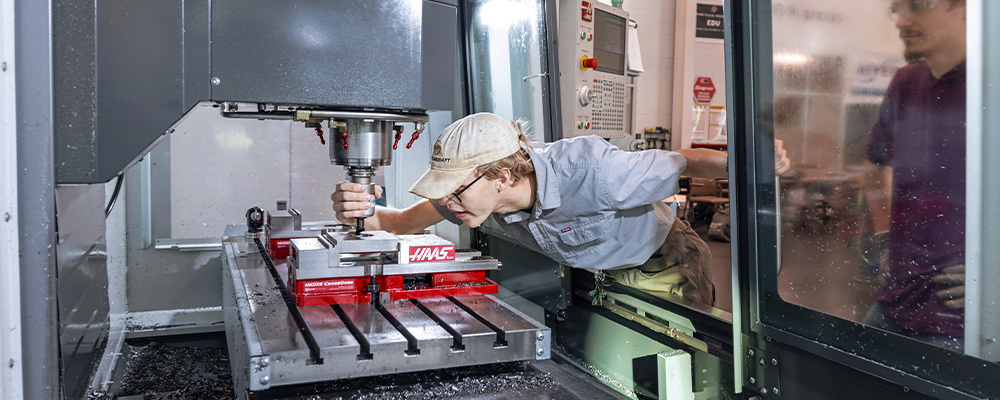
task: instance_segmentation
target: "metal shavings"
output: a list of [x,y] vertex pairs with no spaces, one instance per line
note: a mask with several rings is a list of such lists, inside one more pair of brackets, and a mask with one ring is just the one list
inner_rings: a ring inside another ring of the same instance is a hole
[[199,399],[204,398],[223,399],[234,398],[234,393],[227,350],[223,347],[197,347],[169,346],[155,342],[143,345],[131,346],[127,358],[124,376],[117,396],[143,395],[145,399]]

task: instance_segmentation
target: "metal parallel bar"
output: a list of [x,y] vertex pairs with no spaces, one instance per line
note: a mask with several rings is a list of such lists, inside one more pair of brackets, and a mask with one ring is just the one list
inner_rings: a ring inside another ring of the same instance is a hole
[[497,333],[497,339],[494,343],[494,347],[507,347],[507,342],[505,339],[505,331],[474,311],[469,307],[453,297],[447,297],[447,299],[459,307],[495,332]]
[[258,250],[275,282],[281,295],[301,334],[305,340],[310,352],[310,357],[307,364],[322,364],[323,360],[320,354],[320,348],[314,337],[309,329],[294,300],[283,283],[281,278],[277,270],[262,244],[259,238],[255,238],[254,241],[257,246]]
[[708,343],[690,336],[683,332],[666,325],[651,320],[645,317],[613,303],[606,301],[600,305],[614,313],[634,322],[638,323],[657,332],[664,334],[678,341],[702,352],[709,353]]
[[360,348],[360,352],[357,356],[357,360],[372,360],[373,356],[370,350],[370,343],[364,335],[350,319],[338,304],[333,304],[331,307],[358,343]]
[[451,349],[455,351],[464,351],[465,349],[462,335],[452,327],[446,323],[438,316],[416,299],[409,300],[426,315],[437,323],[441,327],[454,337],[454,342]]
[[210,238],[197,238],[175,239],[155,239],[155,250],[175,250],[183,252],[192,252],[196,251],[203,252],[218,252],[222,250],[222,244],[217,236]]
[[419,355],[420,351],[417,345],[417,340],[397,318],[390,313],[379,303],[374,306],[379,312],[395,329],[407,339],[408,347],[404,354],[412,356]]
[[[375,119],[388,121],[409,122],[419,121],[420,122],[428,122],[430,117],[426,114],[410,114],[356,111],[343,111],[302,109],[302,111],[309,111],[306,115],[310,118],[325,119],[333,118],[348,119]],[[296,119],[297,115],[296,111],[290,111],[279,110],[275,111],[259,111],[255,112],[225,111],[222,112],[223,117],[230,118],[267,119]]]
[[[602,308],[618,316],[639,324],[653,331],[664,335],[683,344],[691,347],[696,350],[710,354],[722,358],[724,358],[719,352],[709,348],[708,343],[704,341],[691,336],[684,332],[659,322],[653,320],[614,303],[609,299],[602,298],[601,304],[592,306]],[[573,292],[579,299],[590,299],[591,297],[589,293],[582,289],[578,289]]]

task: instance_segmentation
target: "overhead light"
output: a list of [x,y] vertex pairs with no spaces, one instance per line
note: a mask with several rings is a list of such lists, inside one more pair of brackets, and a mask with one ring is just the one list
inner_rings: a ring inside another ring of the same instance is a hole
[[511,0],[492,0],[486,2],[480,6],[477,18],[481,24],[488,26],[499,27],[509,27],[526,21],[537,14],[537,8],[534,2]]
[[773,57],[773,63],[776,65],[780,64],[789,65],[801,65],[806,63],[810,61],[810,57],[808,55],[800,53],[776,53]]

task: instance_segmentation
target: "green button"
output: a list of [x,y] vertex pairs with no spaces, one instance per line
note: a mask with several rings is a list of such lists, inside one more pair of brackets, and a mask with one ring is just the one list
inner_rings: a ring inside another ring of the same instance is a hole
[[580,34],[581,39],[586,39],[586,35],[587,36],[585,32],[581,32],[581,36]]
[[579,129],[583,129],[584,125],[583,121],[582,123],[581,121],[579,124]]

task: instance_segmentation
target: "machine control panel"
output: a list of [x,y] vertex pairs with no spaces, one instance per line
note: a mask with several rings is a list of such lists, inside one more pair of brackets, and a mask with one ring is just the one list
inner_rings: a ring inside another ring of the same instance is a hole
[[561,73],[563,133],[565,137],[588,135],[595,135],[607,138],[616,138],[626,136],[627,90],[626,59],[626,36],[628,15],[625,11],[596,1],[561,1],[561,15],[573,16],[573,20],[560,24],[560,42],[568,45],[560,46],[560,64],[564,66]]

